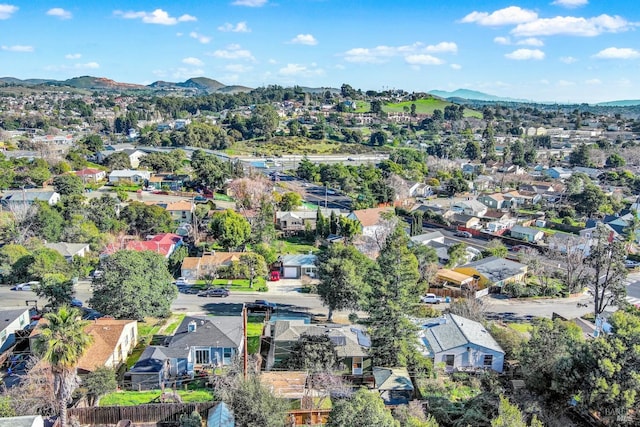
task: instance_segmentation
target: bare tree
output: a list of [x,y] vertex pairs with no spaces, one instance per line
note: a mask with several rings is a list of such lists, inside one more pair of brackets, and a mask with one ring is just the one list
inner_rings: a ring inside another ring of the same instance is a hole
[[531,277],[535,278],[543,295],[547,295],[552,287],[554,276],[558,270],[548,263],[544,263],[537,249],[531,248],[526,248],[518,253],[518,257],[521,263],[527,265],[528,269],[528,273]]
[[468,298],[458,298],[452,303],[448,309],[448,312],[463,317],[479,322],[484,321],[485,306],[474,296],[468,295]]
[[250,210],[259,208],[266,195],[270,197],[273,189],[272,183],[263,175],[256,175],[249,178],[239,178],[234,180],[229,183],[228,187],[233,193],[239,209],[243,209]]
[[569,293],[575,293],[581,290],[587,283],[591,272],[585,262],[587,256],[589,244],[589,239],[578,236],[573,236],[563,239],[555,236],[550,239],[550,247],[553,247],[551,254],[551,259],[558,262],[558,270]]
[[594,313],[597,317],[610,305],[620,306],[624,303],[624,299],[626,295],[626,288],[624,282],[627,276],[627,272],[623,262],[626,257],[626,251],[624,246],[624,242],[611,237],[610,231],[605,225],[598,225],[590,251],[589,255],[585,260],[587,265],[592,269],[592,273],[590,277],[594,300]]
[[50,368],[41,363],[39,359],[32,357],[26,364],[26,374],[20,376],[19,384],[5,390],[2,395],[9,397],[10,403],[17,416],[24,415],[31,415],[35,413],[45,416],[54,415],[58,412],[58,405],[54,391],[54,380]]

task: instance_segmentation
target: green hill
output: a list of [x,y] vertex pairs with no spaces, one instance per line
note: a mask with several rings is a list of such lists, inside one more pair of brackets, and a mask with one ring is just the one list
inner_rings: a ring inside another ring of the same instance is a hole
[[[437,109],[444,111],[445,107],[453,104],[440,98],[430,97],[416,100],[417,101],[406,101],[398,103],[390,103],[383,105],[383,111],[388,113],[410,111],[412,103],[416,105],[416,114],[433,114],[433,111]],[[464,114],[465,117],[482,117],[481,113],[477,111],[469,109],[465,109]]]

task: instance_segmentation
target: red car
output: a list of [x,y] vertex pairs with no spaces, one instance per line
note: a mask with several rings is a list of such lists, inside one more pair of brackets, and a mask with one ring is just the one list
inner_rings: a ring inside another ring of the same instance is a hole
[[278,271],[271,271],[269,276],[269,280],[272,281],[279,281],[280,279],[280,272]]

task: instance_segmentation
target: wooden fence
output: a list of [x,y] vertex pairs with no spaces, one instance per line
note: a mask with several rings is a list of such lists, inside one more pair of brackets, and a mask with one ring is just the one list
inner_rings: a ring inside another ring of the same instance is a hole
[[189,414],[196,410],[206,419],[208,410],[214,406],[217,402],[203,402],[199,403],[177,403],[151,404],[135,406],[89,407],[87,408],[70,408],[68,411],[68,418],[75,417],[81,425],[115,425],[121,420],[131,420],[134,424],[137,423],[178,422],[181,414]]
[[[331,411],[330,409],[318,409],[314,410],[293,410],[289,411],[289,418],[287,426],[323,425],[327,423],[329,415]],[[293,422],[295,419],[295,423]]]

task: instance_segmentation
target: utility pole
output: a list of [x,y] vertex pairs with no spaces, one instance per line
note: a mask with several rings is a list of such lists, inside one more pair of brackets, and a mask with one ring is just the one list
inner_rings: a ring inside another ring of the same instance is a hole
[[243,346],[243,368],[244,378],[246,381],[248,374],[248,359],[247,336],[247,310],[246,305],[243,308]]

